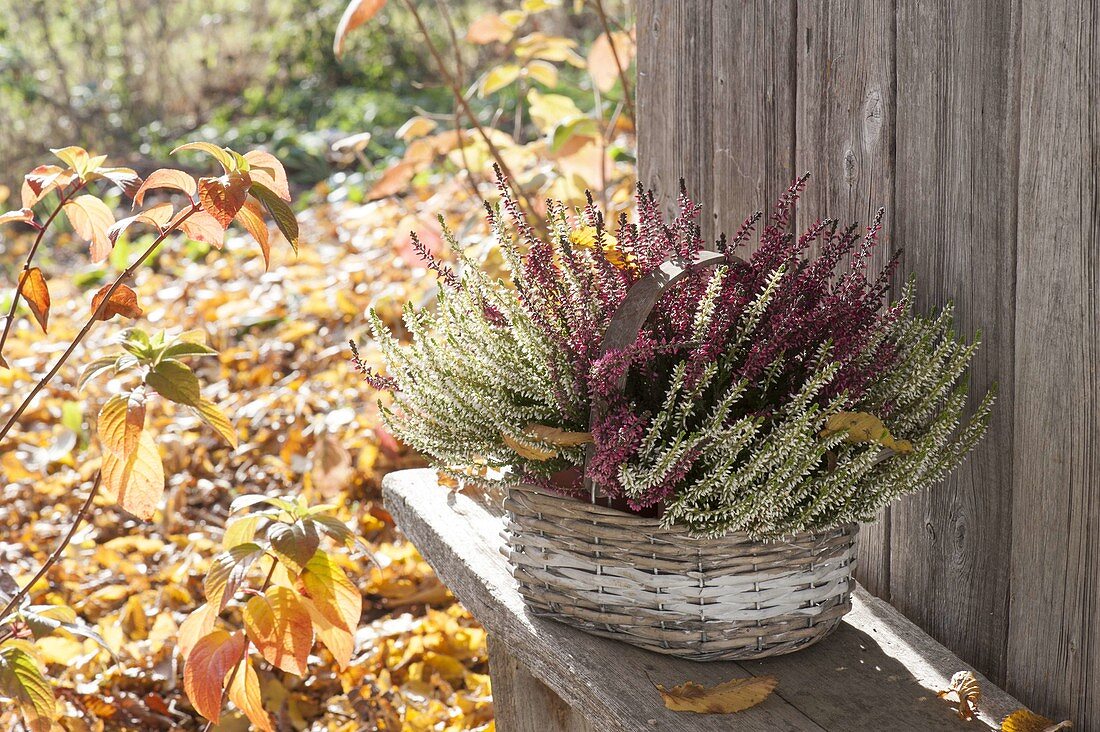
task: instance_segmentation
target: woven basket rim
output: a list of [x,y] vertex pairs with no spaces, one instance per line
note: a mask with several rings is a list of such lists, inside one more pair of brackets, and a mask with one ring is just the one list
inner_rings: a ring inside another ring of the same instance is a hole
[[[508,493],[519,492],[536,495],[541,498],[576,507],[578,511],[593,516],[602,523],[664,535],[695,542],[718,542],[733,541],[752,542],[764,544],[787,543],[800,538],[825,535],[841,532],[847,534],[858,530],[859,522],[846,522],[833,526],[804,530],[767,538],[757,538],[744,531],[730,531],[719,537],[708,537],[691,534],[688,528],[680,524],[664,526],[659,519],[632,514],[618,509],[588,502],[581,499],[555,493],[532,484],[515,484],[507,486]],[[506,502],[505,509],[512,512],[513,507]]]

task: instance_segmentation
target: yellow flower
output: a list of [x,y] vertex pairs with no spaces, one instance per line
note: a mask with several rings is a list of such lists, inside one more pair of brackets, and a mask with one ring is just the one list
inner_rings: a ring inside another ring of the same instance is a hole
[[[608,233],[604,232],[603,237],[603,252],[606,259],[614,266],[620,269],[625,269],[633,266],[633,257],[620,249],[616,238]],[[594,249],[597,243],[597,231],[595,227],[586,226],[571,230],[568,241],[576,247],[582,249]]]

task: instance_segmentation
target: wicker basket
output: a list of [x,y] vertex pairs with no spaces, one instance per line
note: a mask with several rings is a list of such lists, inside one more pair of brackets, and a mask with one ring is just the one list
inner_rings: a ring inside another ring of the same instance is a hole
[[584,630],[654,651],[700,661],[760,658],[787,653],[809,646],[832,632],[849,609],[857,523],[819,533],[802,533],[783,541],[763,543],[736,534],[717,539],[697,539],[680,527],[662,528],[656,520],[523,487],[510,489],[504,505],[508,513],[507,538],[510,564],[527,605],[536,613]]
[[[701,661],[757,658],[788,653],[809,646],[833,632],[849,608],[858,524],[815,533],[804,533],[776,542],[758,542],[736,533],[719,539],[695,539],[682,527],[663,528],[657,519],[638,516],[597,504],[600,487],[589,483],[591,503],[556,496],[531,487],[511,488],[507,497],[509,560],[525,601],[534,612],[587,631],[654,651]],[[602,350],[623,349],[633,341],[663,291],[694,268],[711,266],[727,261],[722,254],[705,252],[690,266],[670,260],[633,286],[608,327]],[[594,423],[605,405],[594,404]]]

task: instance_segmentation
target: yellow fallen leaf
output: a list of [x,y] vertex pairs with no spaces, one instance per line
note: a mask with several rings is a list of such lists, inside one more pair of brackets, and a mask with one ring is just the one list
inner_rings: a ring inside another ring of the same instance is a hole
[[981,696],[981,690],[978,680],[971,671],[960,671],[953,675],[947,689],[938,693],[939,698],[958,702],[957,714],[966,722],[972,719]]
[[1050,719],[1034,713],[1027,709],[1021,708],[1006,716],[1002,722],[1000,729],[1004,732],[1056,732],[1072,727],[1072,723],[1067,720],[1056,724]]
[[737,712],[756,706],[767,698],[774,690],[779,682],[775,676],[763,676],[739,678],[708,688],[691,681],[667,689],[661,685],[655,685],[667,708],[673,711],[714,714],[724,714]]
[[592,435],[588,432],[567,431],[553,426],[534,423],[529,423],[525,426],[521,436],[522,440],[506,434],[502,435],[504,443],[522,457],[538,461],[545,461],[554,457],[558,454],[557,450],[549,449],[532,443],[541,443],[558,447],[573,447],[592,442]]
[[520,456],[529,459],[539,461],[545,461],[557,456],[556,450],[550,450],[526,444],[506,434],[502,434],[502,439],[505,444]]

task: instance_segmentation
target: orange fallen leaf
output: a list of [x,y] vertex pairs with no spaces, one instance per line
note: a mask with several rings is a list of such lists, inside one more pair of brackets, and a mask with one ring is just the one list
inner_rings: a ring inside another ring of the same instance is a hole
[[957,713],[962,720],[967,721],[973,718],[981,695],[979,682],[971,671],[961,671],[954,674],[951,679],[948,688],[938,693],[939,698],[951,701],[957,701],[958,705]]
[[709,688],[690,681],[667,689],[658,683],[656,687],[668,709],[674,711],[711,714],[727,714],[745,710],[761,703],[772,693],[778,684],[778,679],[770,675],[734,679]]

